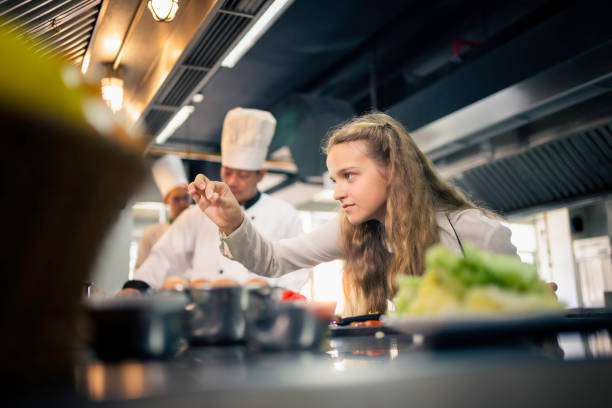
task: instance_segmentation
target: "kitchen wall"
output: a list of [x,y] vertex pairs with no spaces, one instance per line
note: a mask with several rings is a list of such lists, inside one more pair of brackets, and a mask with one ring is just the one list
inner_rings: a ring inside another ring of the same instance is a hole
[[91,279],[95,287],[101,289],[105,294],[112,295],[119,291],[127,279],[128,275],[130,259],[129,254],[133,223],[132,208],[133,203],[129,203],[121,212],[116,222],[109,232],[100,250],[94,266],[92,270]]

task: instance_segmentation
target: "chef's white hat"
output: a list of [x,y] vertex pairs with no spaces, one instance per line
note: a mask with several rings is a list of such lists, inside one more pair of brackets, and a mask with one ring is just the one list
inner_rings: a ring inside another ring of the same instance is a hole
[[262,169],[267,154],[268,148],[274,134],[276,124],[276,120],[270,112],[253,109],[246,109],[238,107],[229,111],[226,115],[224,119],[221,145],[222,161],[223,166],[244,170],[258,170]]
[[164,199],[168,193],[174,188],[181,185],[183,182],[187,183],[187,179],[184,170],[182,162],[180,158],[176,156],[167,155],[159,159],[153,164],[152,169],[154,179]]

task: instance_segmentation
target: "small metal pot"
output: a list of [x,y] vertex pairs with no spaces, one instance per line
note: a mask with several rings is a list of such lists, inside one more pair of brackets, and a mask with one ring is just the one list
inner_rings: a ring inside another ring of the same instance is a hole
[[604,291],[604,300],[605,308],[612,309],[612,291]]
[[316,348],[326,336],[328,329],[326,321],[317,316],[312,307],[306,302],[294,301],[296,302],[278,302],[261,313],[247,313],[248,320],[247,342],[253,347],[262,349],[275,350],[306,349]]
[[285,289],[280,287],[256,286],[258,287],[251,287],[246,289],[247,297],[247,305],[245,312],[247,323],[256,321],[259,319],[265,318],[274,313],[278,305],[281,303],[282,295]]
[[185,308],[188,300],[184,294],[175,293],[173,294],[159,294],[143,297],[91,298],[87,299],[86,306],[92,319],[93,337],[92,346],[98,356],[103,359],[117,359],[131,357],[140,358],[163,357],[177,354],[186,344],[187,325]]
[[188,292],[192,302],[187,306],[189,325],[189,340],[196,343],[227,343],[243,341],[245,337],[246,325],[244,313],[247,302],[247,297],[244,287],[225,287],[221,288],[199,289],[189,289]]

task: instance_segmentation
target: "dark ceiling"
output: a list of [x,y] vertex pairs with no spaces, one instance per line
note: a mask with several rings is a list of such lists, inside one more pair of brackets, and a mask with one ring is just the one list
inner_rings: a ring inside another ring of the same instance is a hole
[[251,50],[231,69],[221,67],[202,91],[205,98],[188,121],[169,141],[175,143],[187,140],[208,144],[213,151],[218,151],[221,125],[226,111],[237,106],[270,109],[284,98],[294,93],[299,92],[328,69],[336,64],[367,40],[388,23],[391,17],[404,11],[408,2],[396,1],[384,1],[377,5],[370,1],[298,1],[294,2],[267,32],[262,36]]
[[[235,106],[244,106],[271,109],[293,93],[300,93],[336,98],[351,103],[357,113],[374,108],[386,110],[446,77],[463,65],[574,6],[575,2],[559,1],[547,2],[539,0],[531,1],[395,1],[343,0],[337,1],[297,0],[289,8],[233,69],[220,68],[202,91],[206,97],[190,119],[170,140],[175,143],[187,141],[217,150],[221,125],[225,112]],[[477,96],[446,95],[452,102],[438,101],[421,108],[417,119],[406,125],[413,129],[471,102]],[[501,78],[480,92],[485,95],[521,79],[539,68],[540,61],[531,61],[511,78]],[[478,46],[461,45],[459,57],[453,52],[456,41],[478,43]],[[485,78],[474,78],[467,86],[482,88],[475,80]],[[496,76],[500,73],[491,71],[489,75]],[[377,92],[371,92],[373,83]]]
[[[219,153],[221,128],[225,112],[237,106],[271,110],[279,121],[270,151],[287,145],[298,170],[288,181],[319,179],[325,168],[319,145],[328,128],[360,113],[375,109],[385,111],[401,121],[445,175],[470,192],[474,198],[493,209],[508,213],[558,202],[610,193],[612,180],[601,173],[612,170],[612,28],[612,1],[543,0],[505,1],[436,0],[422,1],[394,0],[295,0],[233,68],[219,67],[222,56],[273,0],[218,0],[142,116],[145,123],[155,135],[181,106],[191,103],[191,95],[200,91],[204,97],[188,120],[162,145],[151,145],[157,151]],[[95,32],[92,21],[105,3],[98,0],[26,1],[0,0],[0,18],[8,19],[55,48],[47,48],[77,63]],[[190,161],[191,171],[208,171],[215,178],[218,164]],[[179,13],[198,3],[184,0]],[[519,191],[522,185],[531,185],[526,196]],[[584,161],[598,165],[580,166]]]
[[[608,1],[498,1],[434,0],[430,1],[296,0],[233,69],[220,68],[201,90],[205,97],[190,118],[165,144],[163,148],[218,153],[223,115],[236,105],[271,110],[280,122],[270,152],[286,144],[289,148],[300,172],[290,180],[302,180],[321,174],[325,169],[319,146],[327,128],[358,114],[374,109],[388,112],[417,134],[431,124],[441,123],[468,106],[487,100],[503,91],[512,92],[510,99],[488,104],[475,119],[485,122],[489,114],[513,108],[513,104],[523,104],[516,114],[488,125],[487,129],[458,136],[456,141],[425,150],[440,168],[452,166],[457,158],[474,163],[449,176],[482,203],[501,212],[509,213],[565,200],[610,193],[612,180],[592,173],[612,169],[612,154],[604,147],[612,145],[608,124],[612,121],[611,99],[612,71],[612,3]],[[543,157],[543,151],[552,156],[556,148],[542,148],[532,155],[525,150],[541,144],[543,123],[558,131],[549,139],[558,139],[559,146],[575,146],[574,158],[600,163],[574,175],[580,169],[565,155]],[[516,181],[533,185],[526,192],[530,199],[514,194]],[[537,189],[538,185],[551,185],[551,176],[556,184],[572,186],[565,189]],[[494,149],[504,150],[504,167],[493,165],[497,159]],[[536,165],[525,167],[524,161],[546,162],[546,173]],[[600,136],[594,139],[581,133],[590,129]],[[603,156],[591,151],[601,143]],[[512,154],[526,156],[513,160],[507,159]],[[601,183],[587,184],[588,179],[598,179]],[[501,168],[511,175],[500,178]],[[589,187],[579,188],[574,185],[583,182]]]

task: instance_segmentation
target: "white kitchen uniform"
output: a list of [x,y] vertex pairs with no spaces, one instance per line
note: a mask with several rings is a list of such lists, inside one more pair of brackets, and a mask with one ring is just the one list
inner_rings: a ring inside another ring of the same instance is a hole
[[[134,279],[145,281],[153,288],[159,288],[170,275],[181,275],[190,279],[201,278],[212,280],[222,277],[230,278],[242,283],[255,276],[239,263],[223,256],[219,250],[220,240],[218,228],[196,205],[184,211],[176,220],[153,248],[147,259],[135,273]],[[260,198],[245,210],[245,217],[265,238],[274,241],[303,234],[302,226],[297,212],[290,204],[262,193]],[[310,270],[303,269],[276,279],[266,279],[273,285],[284,287],[298,292],[308,279]],[[250,245],[246,241],[243,245]]]
[[[154,180],[161,194],[164,199],[175,187],[180,187],[182,183],[187,183],[187,180],[181,159],[176,156],[169,156],[162,157],[155,162],[152,167],[152,172]],[[170,222],[165,222],[151,225],[145,229],[139,243],[137,260],[134,268],[138,269],[146,259],[153,247],[170,226]]]
[[170,226],[169,222],[163,223],[153,224],[147,227],[144,232],[139,242],[138,251],[138,256],[135,265],[135,269],[137,269],[141,266],[148,256],[151,250],[155,244],[168,229]]

